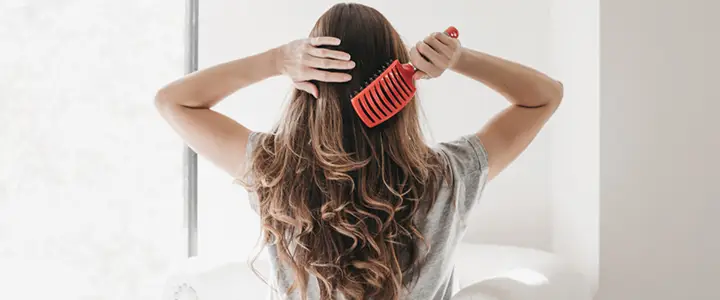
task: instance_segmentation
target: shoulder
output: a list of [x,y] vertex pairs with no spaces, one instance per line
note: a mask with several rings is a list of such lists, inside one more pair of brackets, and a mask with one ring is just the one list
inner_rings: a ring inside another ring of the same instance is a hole
[[255,149],[260,145],[262,145],[267,138],[272,137],[272,134],[263,132],[253,131],[249,134],[246,149],[246,156],[251,157]]
[[[459,217],[459,222],[465,226],[468,214],[472,211],[481,197],[488,179],[489,170],[487,152],[480,139],[476,134],[462,136],[453,140],[436,144],[432,147],[443,157],[448,168],[451,173],[450,178],[451,184],[438,195],[437,203],[444,203],[447,211],[447,207],[454,207]],[[446,212],[439,215],[446,215]]]
[[441,154],[449,165],[455,176],[460,176],[470,174],[476,172],[485,173],[488,169],[488,159],[486,150],[478,136],[474,134],[461,136],[453,140],[439,143],[433,146],[434,150]]
[[259,200],[256,191],[257,186],[251,175],[252,166],[254,162],[255,152],[256,148],[263,144],[266,139],[272,135],[262,132],[253,131],[249,134],[245,152],[246,160],[245,172],[243,175],[241,182],[247,191],[248,193],[248,199],[252,210],[259,214]]
[[270,134],[262,132],[254,131],[253,131],[249,134],[248,139],[248,148],[252,148],[260,141],[269,135]]

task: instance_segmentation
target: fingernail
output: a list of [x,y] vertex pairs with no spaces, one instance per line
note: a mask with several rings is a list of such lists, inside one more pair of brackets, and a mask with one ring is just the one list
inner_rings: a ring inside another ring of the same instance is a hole
[[349,67],[352,68],[354,68],[356,65],[354,61],[350,61],[349,63]]

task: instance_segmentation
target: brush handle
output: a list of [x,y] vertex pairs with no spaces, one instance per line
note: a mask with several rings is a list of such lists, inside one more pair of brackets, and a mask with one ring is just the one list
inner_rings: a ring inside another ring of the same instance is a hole
[[447,35],[453,38],[457,39],[459,36],[459,32],[457,28],[453,26],[450,26],[443,32]]

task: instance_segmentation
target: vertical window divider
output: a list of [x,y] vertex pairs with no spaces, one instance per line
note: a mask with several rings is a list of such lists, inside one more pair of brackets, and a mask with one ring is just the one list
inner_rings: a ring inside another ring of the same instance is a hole
[[[188,257],[193,257],[198,255],[198,166],[197,155],[189,146],[185,145],[183,153],[183,173],[184,219],[184,225],[187,230],[187,253]],[[186,0],[185,49],[185,74],[189,74],[198,70],[198,22],[199,0]]]

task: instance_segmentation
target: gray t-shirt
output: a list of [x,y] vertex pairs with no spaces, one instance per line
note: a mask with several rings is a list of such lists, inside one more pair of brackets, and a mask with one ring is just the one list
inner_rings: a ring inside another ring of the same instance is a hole
[[[467,217],[480,198],[488,177],[488,164],[487,153],[479,138],[474,134],[461,137],[453,141],[438,144],[432,148],[442,154],[451,169],[453,179],[450,184],[443,184],[434,205],[430,208],[424,224],[417,224],[424,236],[431,246],[426,261],[417,280],[404,299],[443,300],[450,299],[453,293],[454,254],[457,246],[466,230]],[[281,266],[275,246],[267,246],[271,268],[268,280],[271,285],[269,299],[276,300],[284,299],[284,293],[291,284],[293,279],[292,270]],[[308,286],[308,300],[320,299],[317,280],[311,276]],[[249,156],[261,134],[253,132],[249,138],[247,152]],[[252,208],[257,211],[258,196],[251,192],[250,200]],[[301,299],[296,295],[291,295],[290,300]]]

